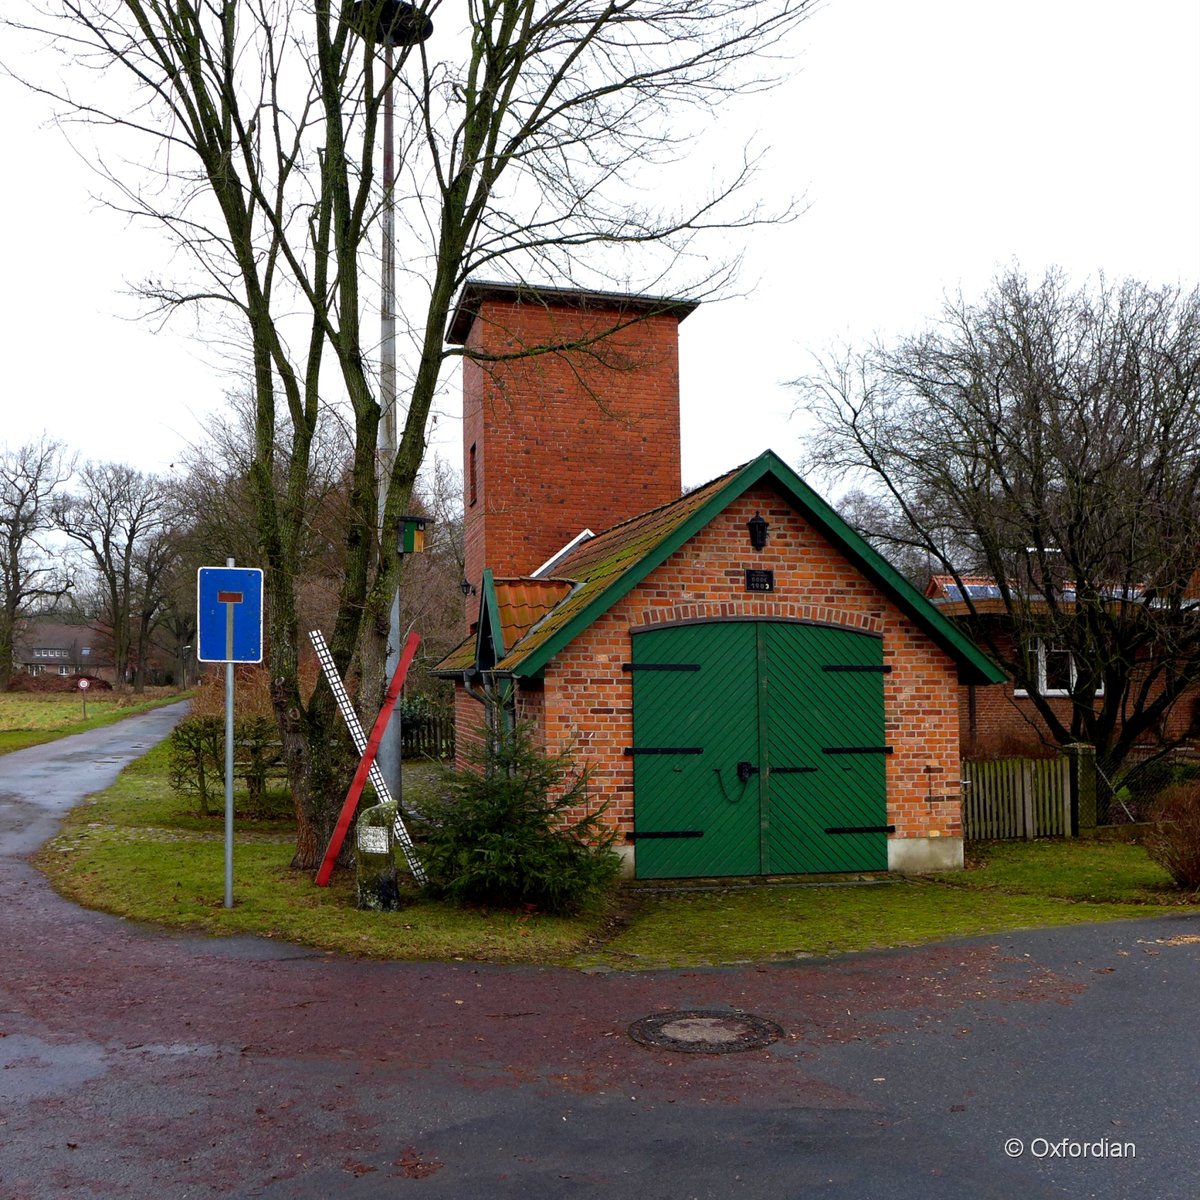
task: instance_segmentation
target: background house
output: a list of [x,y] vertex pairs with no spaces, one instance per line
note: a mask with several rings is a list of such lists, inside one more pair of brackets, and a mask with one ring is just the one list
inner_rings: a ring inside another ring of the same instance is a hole
[[[1059,748],[1032,700],[1014,679],[997,684],[968,683],[960,686],[960,729],[962,752],[965,758],[1038,757],[1055,755]],[[993,578],[933,575],[924,594],[947,617],[979,642],[995,646],[999,655],[1013,657],[1019,650],[1013,616]],[[1069,648],[1048,635],[1028,637],[1024,648],[1039,691],[1063,725],[1071,725],[1071,694],[1082,668]],[[1200,690],[1192,688],[1175,703],[1155,729],[1145,732],[1138,744],[1145,751],[1163,744],[1200,738]],[[1200,571],[1189,587],[1189,594],[1200,596]],[[1073,598],[1069,588],[1063,593],[1068,611]],[[1038,608],[1034,602],[1028,607],[1035,616]]]
[[115,683],[113,664],[105,646],[105,638],[87,624],[65,622],[58,618],[31,617],[23,620],[14,639],[14,670],[37,677],[52,675],[65,677],[86,674]]
[[466,289],[452,333],[466,348],[464,427],[467,580],[472,633],[438,668],[455,682],[459,744],[479,732],[484,693],[507,695],[518,715],[533,720],[550,750],[569,746],[591,767],[594,802],[606,804],[630,867],[640,877],[927,869],[962,865],[958,686],[1002,681],[1000,671],[771,452],[682,496],[680,482],[677,328],[692,306],[655,298],[483,285]]

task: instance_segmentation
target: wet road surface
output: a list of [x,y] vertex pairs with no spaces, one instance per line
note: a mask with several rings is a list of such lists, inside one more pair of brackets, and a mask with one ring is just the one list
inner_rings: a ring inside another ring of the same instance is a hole
[[[205,940],[171,935],[80,909],[58,898],[23,857],[50,835],[63,812],[167,733],[178,712],[163,710],[76,738],[0,758],[0,1198],[203,1197],[451,1197],[759,1198],[1192,1197],[1198,1191],[1200,1060],[1195,1033],[1200,979],[1200,919],[1192,917],[1037,931],[913,950],[740,968],[598,975],[529,967],[356,961],[258,939]],[[781,1025],[785,1037],[766,1049],[719,1055],[682,1054],[640,1046],[626,1035],[632,1021],[663,1010],[749,1011]]]

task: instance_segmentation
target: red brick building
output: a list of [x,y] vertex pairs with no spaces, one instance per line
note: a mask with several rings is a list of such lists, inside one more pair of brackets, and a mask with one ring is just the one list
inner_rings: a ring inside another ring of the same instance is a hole
[[[960,737],[963,758],[1048,757],[1058,754],[1060,749],[1031,697],[1010,678],[999,684],[966,683],[960,686]],[[993,647],[998,655],[1011,659],[1016,654],[1013,618],[994,580],[981,577],[965,577],[959,582],[949,575],[934,575],[925,589],[925,596],[966,633]],[[1076,666],[1070,651],[1047,638],[1032,638],[1027,649],[1037,672],[1039,690],[1058,720],[1069,729],[1073,712],[1070,690],[1074,686]],[[1183,695],[1169,710],[1158,729],[1149,732],[1137,743],[1149,751],[1164,743],[1196,738],[1200,731],[1200,692],[1193,690]],[[1200,596],[1200,571],[1188,594]],[[964,588],[970,592],[969,601],[961,595]]]
[[[472,635],[438,669],[456,680],[460,739],[480,727],[482,692],[503,690],[521,716],[535,721],[548,748],[570,747],[591,770],[591,794],[617,828],[628,863],[639,878],[875,870],[924,870],[961,865],[958,686],[1001,681],[997,668],[770,451],[681,497],[679,484],[677,327],[692,307],[667,300],[487,285],[467,289],[453,331],[468,353],[464,407],[467,568]],[[523,358],[505,357],[555,345],[570,348]]]

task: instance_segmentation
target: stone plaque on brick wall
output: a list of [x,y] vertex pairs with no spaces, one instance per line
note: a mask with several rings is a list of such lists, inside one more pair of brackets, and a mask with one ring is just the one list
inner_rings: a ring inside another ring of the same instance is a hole
[[745,569],[745,582],[746,590],[750,592],[774,592],[774,571],[762,569]]

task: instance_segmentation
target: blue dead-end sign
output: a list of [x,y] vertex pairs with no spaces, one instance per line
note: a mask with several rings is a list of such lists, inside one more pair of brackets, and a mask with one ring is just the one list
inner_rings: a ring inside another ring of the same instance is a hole
[[198,571],[197,598],[198,662],[261,662],[263,641],[263,573],[261,569],[229,567],[201,567]]

